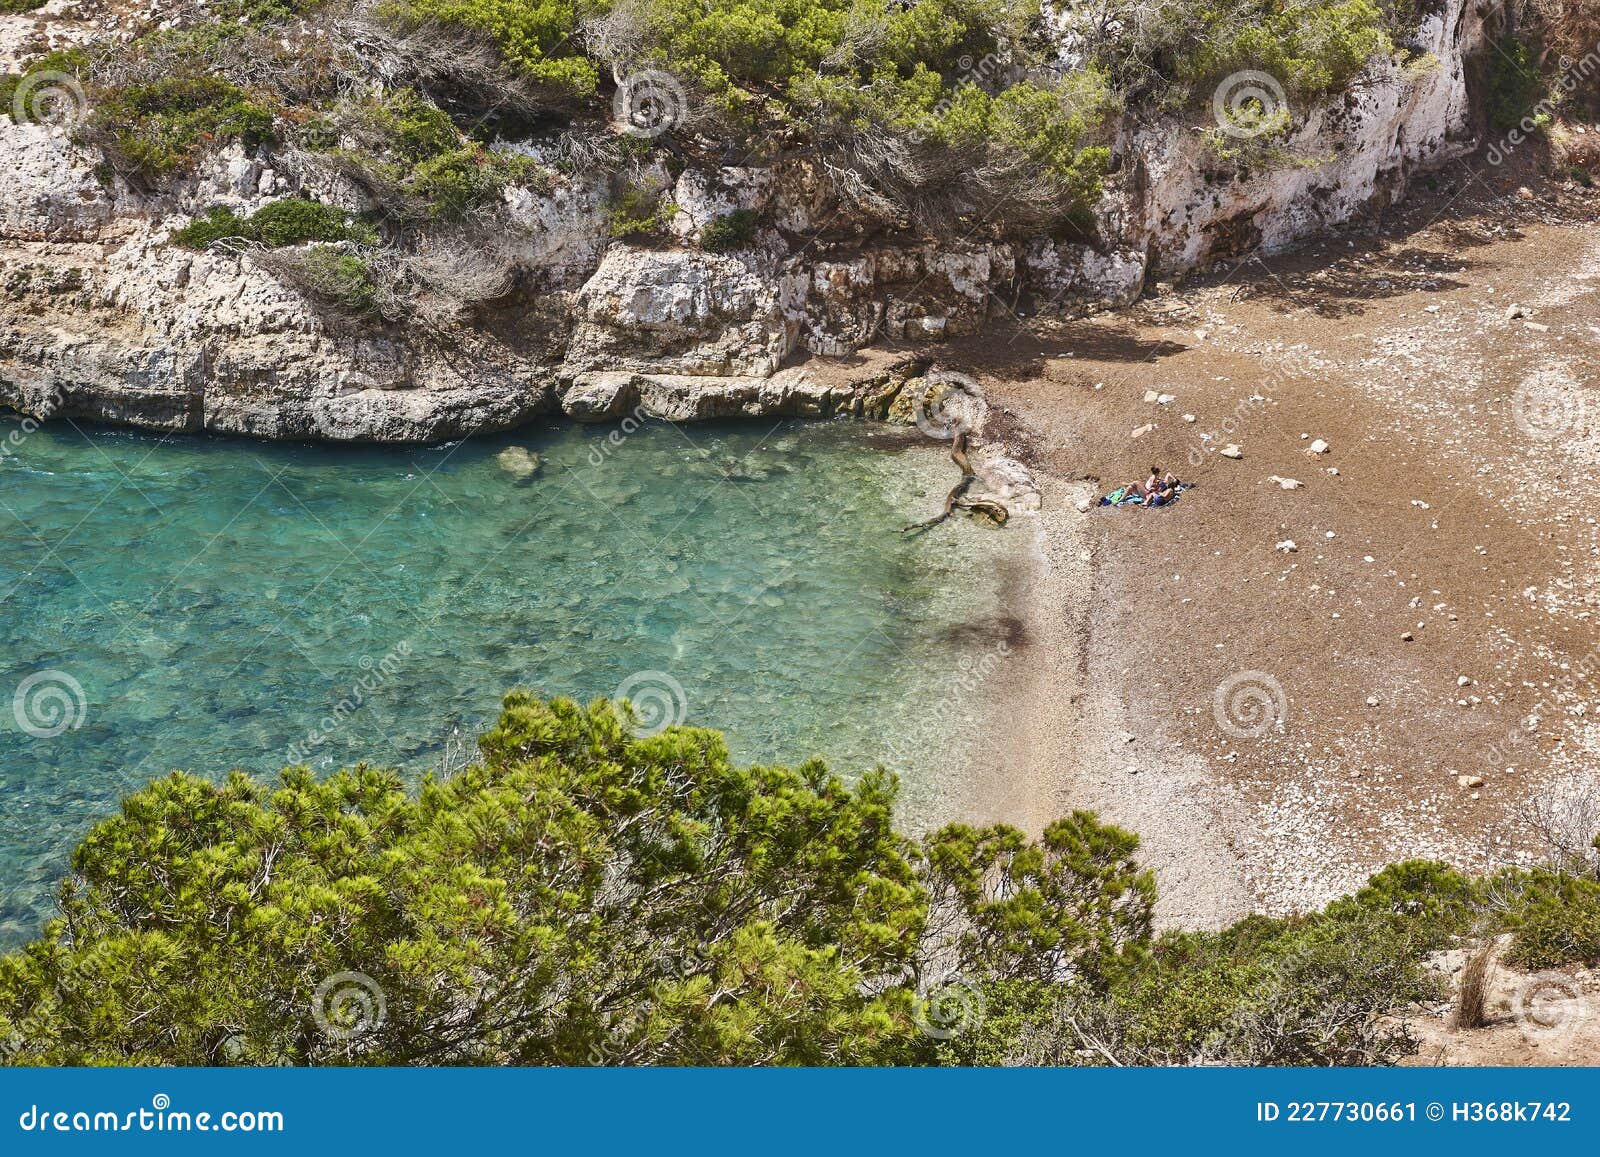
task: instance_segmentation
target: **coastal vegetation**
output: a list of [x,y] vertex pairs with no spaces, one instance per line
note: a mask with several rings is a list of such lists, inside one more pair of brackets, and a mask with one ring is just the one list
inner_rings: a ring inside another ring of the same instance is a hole
[[1396,1010],[1444,995],[1427,954],[1509,933],[1508,959],[1535,968],[1600,958],[1600,890],[1591,856],[1474,879],[1432,862],[1397,864],[1322,912],[1277,920],[1256,915],[1220,932],[1154,932],[1155,880],[1137,861],[1138,837],[1077,811],[1031,839],[1011,827],[950,826],[919,838],[894,828],[895,780],[877,770],[848,783],[823,765],[736,767],[718,732],[681,726],[638,737],[627,704],[547,701],[515,692],[469,766],[408,791],[397,774],[362,765],[319,779],[302,766],[268,786],[237,773],[219,785],[177,772],[134,793],[77,848],[55,918],[35,942],[0,959],[0,1039],[14,1064],[1095,1064],[1122,1063],[1358,1064],[1394,1062],[1415,1046]]
[[301,199],[291,199],[271,203],[243,218],[224,206],[215,208],[204,217],[173,233],[173,241],[198,250],[227,239],[254,242],[273,248],[310,241],[372,241],[376,236],[371,228],[351,220],[350,214],[318,202]]
[[[179,13],[126,42],[104,42],[39,60],[29,71],[67,72],[82,85],[91,110],[82,132],[123,176],[149,184],[193,168],[205,146],[277,142],[356,178],[399,217],[451,215],[489,204],[507,183],[539,183],[543,168],[505,141],[549,139],[601,168],[720,154],[759,163],[787,154],[817,157],[839,193],[885,224],[941,232],[1003,192],[1005,202],[985,225],[990,232],[1049,231],[1094,201],[1111,161],[1110,143],[1122,111],[1184,113],[1207,106],[1218,80],[1241,69],[1266,69],[1299,101],[1344,89],[1376,57],[1400,55],[1417,13],[1371,0],[1232,0],[1200,9],[1152,9],[1118,0],[1047,15],[1037,0],[927,0],[904,6],[853,0],[796,3],[654,0],[393,0],[358,6],[280,1],[224,4],[226,20]],[[608,124],[632,76],[660,72],[669,77],[646,138],[618,148]]]
[[[262,264],[338,312],[429,325],[539,293],[512,204],[564,190],[602,202],[596,236],[660,246],[683,228],[672,185],[687,168],[768,167],[794,161],[809,189],[838,205],[824,219],[843,233],[993,240],[1047,237],[1100,243],[1092,209],[1117,170],[1130,126],[1166,121],[1203,141],[1218,168],[1313,166],[1328,158],[1289,144],[1312,104],[1360,88],[1390,61],[1419,76],[1438,64],[1414,42],[1432,0],[1231,0],[1190,8],[1107,0],[1061,8],[1030,0],[817,1],[683,0],[230,0],[211,8],[164,7],[133,33],[54,51],[0,81],[0,105],[22,120],[51,113],[40,78],[70,77],[77,138],[100,153],[103,175],[152,194],[186,189],[220,147],[262,151],[283,197],[328,202],[327,218],[258,243],[271,248],[342,246],[336,257],[281,254]],[[1485,54],[1483,90],[1492,124],[1519,123],[1553,85],[1551,71],[1581,19],[1558,0],[1532,7]],[[734,205],[683,241],[718,254],[761,246],[785,221]],[[172,240],[193,247],[258,240],[202,203]]]

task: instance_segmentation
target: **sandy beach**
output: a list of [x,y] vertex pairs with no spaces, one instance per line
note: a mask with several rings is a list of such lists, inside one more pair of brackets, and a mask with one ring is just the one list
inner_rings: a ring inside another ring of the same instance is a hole
[[[1321,906],[1393,860],[1438,857],[1474,871],[1549,851],[1536,814],[1574,786],[1593,787],[1600,701],[1588,676],[1600,638],[1593,615],[1600,544],[1590,498],[1600,443],[1594,352],[1600,336],[1600,248],[1590,191],[1460,166],[1448,170],[1406,204],[1294,252],[1151,290],[1130,310],[1074,321],[1017,320],[945,351],[950,363],[981,377],[996,412],[988,434],[1037,472],[1045,502],[1039,518],[1016,520],[1014,531],[1031,535],[1032,575],[1013,592],[1024,645],[996,678],[991,746],[975,771],[996,817],[1033,827],[1082,806],[1138,832],[1161,884],[1163,921],[1213,927],[1252,910],[1279,913]],[[1154,462],[1198,484],[1168,511],[1079,509],[1084,501],[1143,473]]]

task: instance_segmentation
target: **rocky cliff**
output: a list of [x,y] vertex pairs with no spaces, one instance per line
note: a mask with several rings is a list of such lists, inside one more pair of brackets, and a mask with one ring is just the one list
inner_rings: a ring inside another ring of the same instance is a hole
[[[306,188],[293,157],[235,146],[220,152],[177,186],[151,196],[108,176],[67,125],[0,121],[0,403],[28,413],[91,418],[166,430],[207,430],[276,438],[388,441],[438,441],[560,410],[582,420],[612,420],[636,408],[679,419],[751,414],[859,413],[886,404],[883,373],[817,375],[802,355],[837,358],[883,337],[933,343],[1019,309],[1079,311],[1131,302],[1150,279],[1281,246],[1402,194],[1411,175],[1471,147],[1465,65],[1482,37],[1482,14],[1471,0],[1448,0],[1418,28],[1409,68],[1384,58],[1353,89],[1319,107],[1291,110],[1293,130],[1271,153],[1232,154],[1197,123],[1126,124],[1116,136],[1112,175],[1080,240],[935,242],[852,227],[819,173],[803,158],[764,167],[689,168],[675,178],[671,242],[649,247],[608,239],[601,193],[574,178],[547,192],[507,191],[518,262],[536,274],[537,293],[448,322],[362,323],[331,315],[273,276],[257,253],[195,252],[171,244],[171,231],[215,205],[246,212]],[[0,53],[16,58],[92,33],[96,24],[60,0],[33,14],[0,16]],[[712,220],[738,208],[757,210],[764,225],[743,249],[717,254],[690,244]],[[318,194],[361,204],[351,189],[317,189]]]

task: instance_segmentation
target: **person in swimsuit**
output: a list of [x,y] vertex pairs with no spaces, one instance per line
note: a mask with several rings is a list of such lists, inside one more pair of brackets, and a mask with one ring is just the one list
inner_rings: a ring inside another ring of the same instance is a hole
[[1135,484],[1136,490],[1144,497],[1143,505],[1150,506],[1162,505],[1173,497],[1179,484],[1177,477],[1168,471],[1164,473],[1158,465],[1151,465],[1148,479],[1142,484]]

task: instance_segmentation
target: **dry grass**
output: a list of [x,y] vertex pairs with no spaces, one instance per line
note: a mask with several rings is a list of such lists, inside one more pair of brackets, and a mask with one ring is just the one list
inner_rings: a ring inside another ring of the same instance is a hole
[[1455,1029],[1476,1029],[1484,1027],[1488,1022],[1486,1009],[1489,971],[1495,946],[1492,938],[1467,961],[1462,971],[1457,1002],[1451,1020],[1451,1027]]

